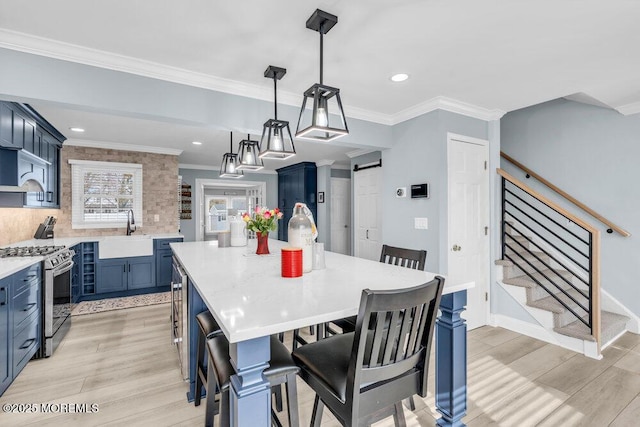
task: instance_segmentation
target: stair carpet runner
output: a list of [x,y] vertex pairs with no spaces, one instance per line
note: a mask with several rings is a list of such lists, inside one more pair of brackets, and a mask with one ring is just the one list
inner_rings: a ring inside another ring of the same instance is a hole
[[[573,301],[547,280],[544,275],[552,279],[563,289],[586,307],[588,307],[588,300],[557,275],[562,275],[571,282],[572,273],[559,269],[551,270],[522,247],[528,248],[541,260],[548,265],[552,266],[549,256],[541,252],[524,237],[516,234],[508,228],[507,243],[545,275],[539,273],[519,256],[507,248],[507,254],[512,254],[511,258],[521,265],[522,269],[507,259],[495,261],[497,265],[503,265],[503,283],[507,285],[522,287],[526,289],[526,305],[551,312],[553,316],[554,324],[553,330],[557,333],[583,340],[595,341],[588,327],[539,285],[524,272],[529,272],[537,281],[541,283],[551,291],[568,306],[588,322],[588,314]],[[625,330],[628,317],[607,311],[601,310],[601,343],[604,344],[609,342]]]

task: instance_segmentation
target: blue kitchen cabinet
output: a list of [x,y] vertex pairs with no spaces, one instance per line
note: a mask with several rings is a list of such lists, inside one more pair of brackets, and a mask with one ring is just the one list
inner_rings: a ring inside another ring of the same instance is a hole
[[165,239],[154,239],[154,246],[156,277],[155,287],[161,287],[170,286],[172,278],[172,251],[169,245],[173,242],[182,242],[183,238],[169,238]]
[[98,268],[97,272],[96,293],[100,294],[147,288],[155,286],[154,261],[154,256],[144,256],[140,257],[103,259],[97,263]]
[[98,265],[98,270],[96,286],[96,292],[98,294],[111,292],[122,291],[126,290],[127,280],[127,260],[123,258],[117,258],[113,259],[109,259],[99,260]]
[[7,103],[0,103],[0,146],[13,148],[13,111]]
[[85,242],[80,244],[82,248],[81,252],[82,256],[80,275],[81,273],[81,292],[82,296],[88,296],[96,294],[96,265],[98,257],[98,242]]
[[41,344],[41,297],[42,275],[40,264],[38,263],[8,277],[0,279],[0,393],[1,396],[4,392],[38,350]]
[[317,188],[317,169],[315,163],[309,162],[303,162],[277,169],[278,177],[278,206],[283,214],[283,219],[279,221],[278,234],[278,239],[284,241],[288,241],[288,223],[292,216],[295,203],[302,202],[306,204],[313,214],[315,220],[317,220],[316,192]]
[[12,278],[0,279],[0,396],[12,381],[11,346],[11,342],[12,334],[10,330],[9,317],[10,283]]

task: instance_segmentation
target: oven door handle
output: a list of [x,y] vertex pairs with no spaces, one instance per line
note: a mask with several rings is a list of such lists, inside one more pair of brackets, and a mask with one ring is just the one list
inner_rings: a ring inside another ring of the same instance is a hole
[[72,262],[71,260],[68,265],[60,269],[57,268],[53,270],[54,276],[56,276],[65,273],[73,268],[74,264],[73,260]]

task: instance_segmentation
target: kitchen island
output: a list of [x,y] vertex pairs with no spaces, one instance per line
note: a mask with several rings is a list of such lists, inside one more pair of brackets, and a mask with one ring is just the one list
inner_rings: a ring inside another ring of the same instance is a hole
[[[286,246],[283,242],[269,240],[272,255],[258,256],[254,254],[256,242],[251,240],[248,247],[217,248],[217,242],[172,243],[170,248],[188,276],[190,290],[195,292],[216,319],[230,343],[230,354],[236,372],[231,385],[231,413],[233,426],[270,426],[270,386],[261,374],[270,360],[268,336],[357,314],[362,290],[366,288],[374,290],[412,287],[432,280],[436,274],[404,268],[329,252],[326,253],[326,268],[308,273],[299,278],[282,278],[280,272],[280,248]],[[466,291],[474,283],[449,283],[445,281],[440,315],[436,328],[436,404],[442,416],[438,425],[459,426],[466,411],[466,324],[460,316],[466,302]]]

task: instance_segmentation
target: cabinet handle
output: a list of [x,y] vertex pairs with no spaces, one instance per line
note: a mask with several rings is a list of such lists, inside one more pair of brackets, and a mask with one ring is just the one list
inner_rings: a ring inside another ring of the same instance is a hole
[[123,265],[123,272],[126,273],[126,265],[127,264]]
[[38,276],[36,275],[28,275],[27,278],[23,279],[23,282],[27,282],[36,277]]
[[36,340],[35,338],[29,338],[31,339],[27,339],[19,348],[20,349],[25,349],[30,347]]
[[47,191],[47,200],[45,201],[49,202],[53,202],[53,192],[51,191]]
[[132,265],[128,264],[128,269],[129,273],[131,270],[131,266]]
[[2,306],[6,305],[6,300],[7,302],[6,295],[6,288],[2,287],[4,288],[0,288],[0,291],[4,292],[3,298],[4,297],[2,302],[0,302],[0,306]]
[[366,230],[366,239],[369,239],[369,230]]
[[37,305],[38,304],[34,302],[32,303],[27,304],[23,310],[25,312],[29,311],[33,306]]

